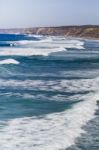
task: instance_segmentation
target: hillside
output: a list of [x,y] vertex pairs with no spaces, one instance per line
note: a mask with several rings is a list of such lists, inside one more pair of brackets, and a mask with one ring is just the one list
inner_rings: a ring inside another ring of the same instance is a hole
[[22,33],[35,34],[51,35],[60,35],[69,36],[78,37],[93,38],[99,38],[99,26],[87,25],[83,25],[85,26],[71,26],[55,27],[43,27],[33,28],[17,29],[3,29],[1,30],[0,28],[0,32],[13,33],[18,32]]

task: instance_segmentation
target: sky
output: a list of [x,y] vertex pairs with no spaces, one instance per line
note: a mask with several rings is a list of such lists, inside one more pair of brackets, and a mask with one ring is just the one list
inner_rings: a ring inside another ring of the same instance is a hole
[[0,0],[0,28],[11,28],[30,27],[36,27],[55,26],[75,25],[82,25],[87,24],[87,25],[91,24],[95,25],[99,25],[99,0]]

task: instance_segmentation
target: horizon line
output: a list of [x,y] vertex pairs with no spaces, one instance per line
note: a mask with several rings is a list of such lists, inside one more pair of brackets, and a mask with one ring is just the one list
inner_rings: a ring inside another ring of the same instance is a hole
[[41,26],[27,27],[17,27],[13,28],[15,27],[4,28],[0,28],[0,30],[4,30],[17,29],[26,29],[39,28],[53,28],[66,27],[77,27],[90,26],[99,26],[99,25],[93,24],[84,24],[80,25],[65,25],[51,26]]

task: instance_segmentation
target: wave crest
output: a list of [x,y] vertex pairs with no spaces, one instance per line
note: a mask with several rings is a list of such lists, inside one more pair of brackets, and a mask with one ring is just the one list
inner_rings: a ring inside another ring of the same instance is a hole
[[3,64],[19,64],[19,62],[14,59],[4,59],[6,60],[1,60],[0,62],[1,66]]

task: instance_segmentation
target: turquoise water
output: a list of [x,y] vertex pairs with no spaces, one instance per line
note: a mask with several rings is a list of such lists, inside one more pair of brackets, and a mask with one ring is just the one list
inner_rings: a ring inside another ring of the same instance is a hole
[[70,39],[63,37],[37,36],[33,35],[7,34],[1,34],[0,37],[0,149],[3,150],[58,150],[98,150],[99,148],[99,102],[98,104],[99,98],[99,41],[95,41],[83,39]]

